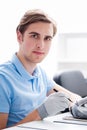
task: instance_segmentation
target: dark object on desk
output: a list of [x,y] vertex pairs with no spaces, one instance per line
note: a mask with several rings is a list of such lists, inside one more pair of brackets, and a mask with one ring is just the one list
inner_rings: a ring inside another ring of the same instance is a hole
[[53,78],[54,81],[58,84],[71,91],[78,94],[83,97],[87,96],[87,79],[85,79],[81,71],[75,70],[68,70],[70,71],[65,71],[58,74],[55,74]]
[[69,112],[69,108],[67,108],[63,111],[60,112],[62,113]]
[[83,98],[79,101],[74,104],[71,108],[70,111],[71,109],[71,114],[72,114],[74,118],[85,119],[87,119],[87,97],[86,97],[84,98]]

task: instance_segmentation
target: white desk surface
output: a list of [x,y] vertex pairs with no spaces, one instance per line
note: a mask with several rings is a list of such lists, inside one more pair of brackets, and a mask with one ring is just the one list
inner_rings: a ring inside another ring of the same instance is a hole
[[[71,116],[71,114],[69,113],[63,113],[65,114],[60,114],[56,116],[46,118],[42,121],[35,121],[27,123],[22,124],[18,126],[5,129],[6,130],[28,130],[26,129],[33,130],[59,130],[57,129],[62,130],[72,130],[70,129],[77,130],[87,130],[87,122],[86,120],[82,121],[84,120],[81,121],[71,120],[72,119],[68,120],[62,119],[67,116]],[[53,122],[56,121],[58,122]]]

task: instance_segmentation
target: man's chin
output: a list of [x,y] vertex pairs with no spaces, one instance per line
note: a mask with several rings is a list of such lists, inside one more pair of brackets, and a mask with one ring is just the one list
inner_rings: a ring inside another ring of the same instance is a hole
[[36,60],[35,63],[40,63],[44,60],[42,59],[38,59],[40,60]]

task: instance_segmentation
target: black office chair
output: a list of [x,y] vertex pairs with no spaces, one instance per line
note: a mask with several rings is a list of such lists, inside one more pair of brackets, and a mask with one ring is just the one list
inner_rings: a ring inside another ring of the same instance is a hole
[[78,94],[83,97],[87,96],[87,84],[86,80],[81,72],[77,70],[73,70],[69,71],[66,71],[56,75],[53,77],[54,81],[58,84],[71,91]]

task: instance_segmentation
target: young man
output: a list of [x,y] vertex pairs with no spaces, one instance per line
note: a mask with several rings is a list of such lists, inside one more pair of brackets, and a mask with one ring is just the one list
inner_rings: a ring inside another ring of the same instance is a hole
[[[81,97],[59,86],[50,79],[48,77],[44,71],[38,64],[39,63],[46,57],[49,51],[52,41],[52,40],[55,35],[57,30],[55,22],[46,14],[40,10],[30,10],[25,13],[16,29],[17,36],[17,40],[19,44],[19,48],[18,52],[15,53],[11,60],[7,62],[4,64],[0,65],[0,125],[1,129],[12,126],[31,121],[43,119],[45,117],[58,114],[61,111],[65,110],[70,104],[70,103],[68,99],[69,96],[73,103],[74,102]],[[60,92],[54,93],[53,89],[55,89]]]

